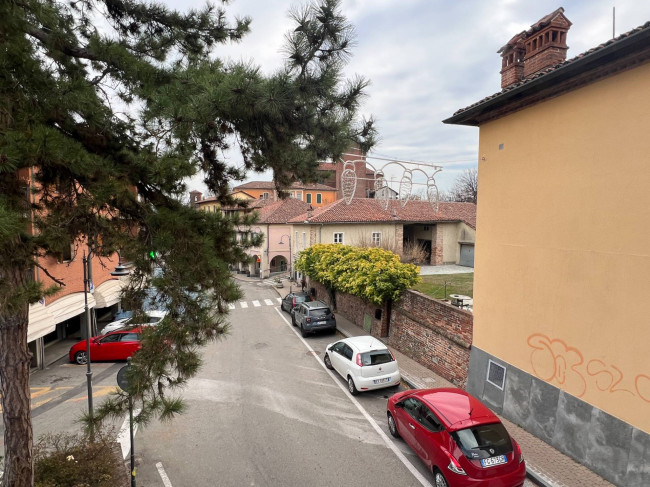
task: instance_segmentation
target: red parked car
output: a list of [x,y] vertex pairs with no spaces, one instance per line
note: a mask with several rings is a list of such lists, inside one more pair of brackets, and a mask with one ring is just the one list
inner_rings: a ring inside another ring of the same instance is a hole
[[526,475],[526,467],[519,445],[508,433],[496,415],[476,398],[462,390],[453,388],[418,389],[399,392],[388,399],[387,414],[389,431],[395,437],[402,437],[433,473],[436,487],[523,487]]
[[[141,348],[140,340],[141,336],[141,327],[127,327],[114,331],[102,336],[91,338],[90,345],[90,356],[92,362],[101,361],[114,361],[125,360]],[[77,343],[70,348],[69,355],[69,361],[82,365],[87,363],[86,352],[86,339]]]

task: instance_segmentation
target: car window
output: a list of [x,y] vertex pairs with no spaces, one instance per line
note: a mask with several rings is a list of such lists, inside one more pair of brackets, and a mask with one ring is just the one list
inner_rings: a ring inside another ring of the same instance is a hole
[[112,335],[108,335],[101,339],[101,341],[100,341],[102,344],[107,343],[112,343],[116,342],[120,340],[120,334],[110,334]]
[[422,403],[419,409],[418,421],[427,429],[431,431],[436,432],[440,431],[443,429],[441,424],[438,419],[432,411],[425,405]]
[[307,301],[307,297],[305,296],[297,295],[299,296],[295,296],[295,302],[297,303],[301,303]]
[[160,317],[155,317],[151,316],[149,317],[148,318],[147,323],[157,323],[163,319]]
[[340,354],[345,344],[343,342],[339,342],[335,344],[329,349],[331,350]]
[[417,420],[419,413],[419,409],[421,402],[414,398],[409,397],[402,402],[404,410],[412,417]]
[[512,449],[512,443],[505,427],[500,423],[492,423],[494,424],[480,425],[460,430],[452,433],[452,436],[465,455],[475,458],[509,453]]
[[364,366],[377,365],[381,364],[388,363],[394,360],[390,352],[386,349],[382,350],[378,350],[364,353],[361,354],[361,361]]
[[346,344],[345,343],[342,351],[342,355],[349,360],[352,360],[353,350]]
[[122,336],[121,341],[124,342],[135,341],[139,341],[141,336],[137,333],[123,333]]
[[328,316],[330,314],[330,310],[327,308],[316,308],[310,310],[310,316],[317,318],[324,317]]

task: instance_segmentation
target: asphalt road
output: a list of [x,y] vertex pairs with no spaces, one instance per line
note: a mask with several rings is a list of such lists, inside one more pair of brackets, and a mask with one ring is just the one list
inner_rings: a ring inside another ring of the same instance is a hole
[[[242,283],[246,308],[238,303],[230,313],[231,333],[227,338],[204,349],[204,367],[181,393],[187,403],[187,412],[168,423],[154,422],[146,428],[140,428],[135,438],[136,480],[139,487],[230,486],[393,486],[432,486],[432,478],[420,460],[401,439],[395,440],[388,433],[385,417],[386,398],[406,386],[350,396],[343,379],[323,366],[322,357],[327,344],[339,339],[341,335],[319,335],[303,339],[296,328],[291,326],[289,315],[281,311],[276,290],[254,283]],[[77,419],[87,405],[85,368],[62,361],[32,376],[32,408],[35,438],[47,432],[79,432]],[[124,363],[93,363],[95,404],[116,387],[115,376]],[[114,426],[118,429],[122,421],[117,421]]]

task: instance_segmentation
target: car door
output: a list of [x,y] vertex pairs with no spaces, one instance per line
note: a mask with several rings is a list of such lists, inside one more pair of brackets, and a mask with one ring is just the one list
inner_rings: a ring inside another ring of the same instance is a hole
[[134,332],[130,332],[128,333],[123,333],[119,343],[120,347],[115,350],[116,354],[112,360],[126,360],[127,358],[132,356],[135,352],[141,348],[140,337],[140,333]]
[[340,374],[341,363],[343,359],[342,352],[344,346],[344,342],[336,342],[329,350],[330,361],[335,371]]
[[297,305],[293,310],[294,314],[294,318],[297,326],[300,326],[302,323],[305,311],[306,311],[304,306],[302,305]]
[[417,421],[418,409],[421,403],[421,402],[414,398],[409,397],[398,403],[398,407],[395,408],[396,422],[399,434],[410,447],[419,455],[415,432]]
[[111,333],[99,339],[92,344],[91,345],[91,361],[115,360],[111,358],[116,354],[116,350],[119,348],[120,344],[121,333]]
[[353,354],[353,350],[348,344],[344,343],[340,353],[341,360],[340,358],[338,373],[344,378],[347,378],[347,375],[350,370],[352,363]]
[[443,466],[448,460],[444,457],[441,449],[445,440],[444,433],[444,429],[439,419],[425,404],[420,402],[417,415],[417,423],[414,430],[414,437],[419,449],[419,455],[430,468],[433,465]]

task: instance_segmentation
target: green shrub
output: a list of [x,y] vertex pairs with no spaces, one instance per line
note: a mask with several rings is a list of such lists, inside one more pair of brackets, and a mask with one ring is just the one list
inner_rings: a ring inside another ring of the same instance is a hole
[[419,281],[419,268],[412,264],[404,264],[400,262],[399,256],[392,252],[381,248],[363,248],[337,244],[316,244],[300,253],[296,263],[296,268],[310,277],[331,289],[354,295],[375,304],[381,304],[388,300],[397,300],[405,290],[410,288]]
[[34,487],[123,487],[129,483],[123,460],[119,455],[120,451],[115,444],[114,435],[96,433],[94,442],[90,441],[85,435],[58,434],[49,434],[42,436],[34,447],[35,478]]

